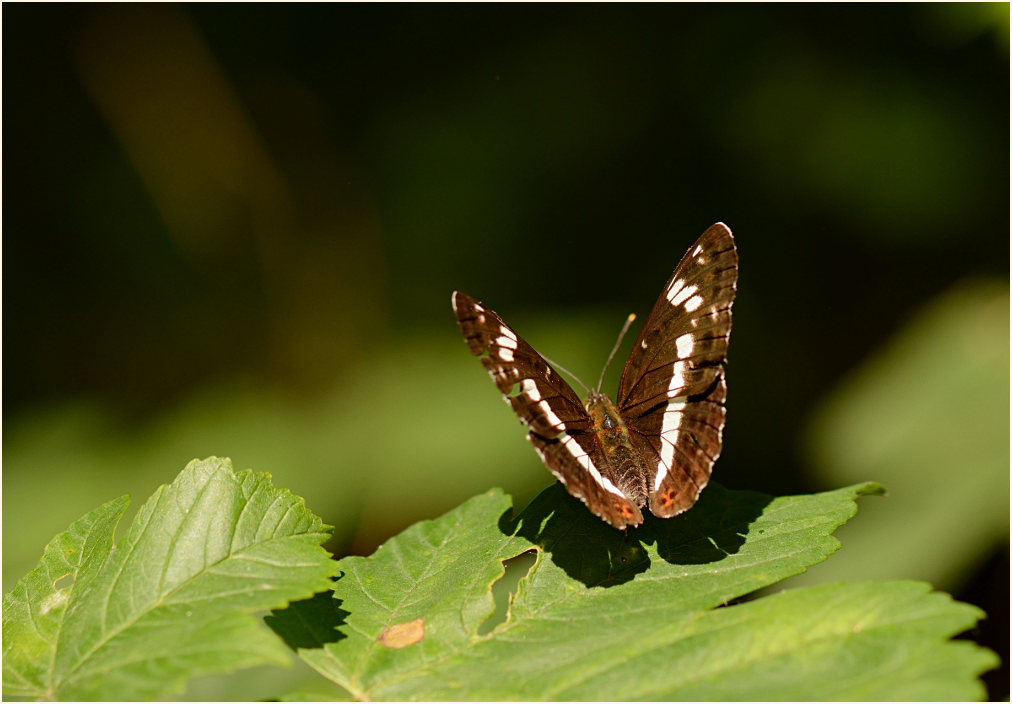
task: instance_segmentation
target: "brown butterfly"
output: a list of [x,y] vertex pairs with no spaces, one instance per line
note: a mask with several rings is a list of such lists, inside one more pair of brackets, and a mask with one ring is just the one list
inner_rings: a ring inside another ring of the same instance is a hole
[[720,222],[707,229],[682,258],[651,311],[623,370],[616,403],[595,389],[584,402],[550,364],[494,312],[467,294],[453,292],[452,303],[461,331],[472,353],[479,356],[507,402],[529,430],[527,438],[546,465],[572,495],[584,502],[591,511],[619,530],[643,523],[642,507],[648,506],[653,515],[666,519],[688,510],[697,500],[721,451],[726,399],[725,366],[731,323],[731,310],[736,289],[738,258],[731,231]]

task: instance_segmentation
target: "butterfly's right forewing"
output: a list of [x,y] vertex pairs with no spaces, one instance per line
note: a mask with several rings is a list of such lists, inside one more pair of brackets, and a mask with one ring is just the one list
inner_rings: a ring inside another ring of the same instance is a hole
[[632,433],[631,440],[649,469],[650,511],[661,518],[672,517],[692,506],[709,480],[713,465],[721,453],[726,401],[725,364],[731,325],[731,311],[737,285],[738,257],[732,234],[725,225],[718,223],[707,229],[683,258],[668,281],[647,320],[624,369],[618,393],[618,405]]

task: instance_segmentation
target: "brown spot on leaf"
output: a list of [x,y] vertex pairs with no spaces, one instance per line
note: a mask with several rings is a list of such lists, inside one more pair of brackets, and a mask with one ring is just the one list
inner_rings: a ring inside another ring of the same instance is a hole
[[424,618],[419,618],[412,621],[391,626],[386,629],[380,634],[379,639],[380,644],[390,648],[398,649],[406,647],[419,641],[424,637]]

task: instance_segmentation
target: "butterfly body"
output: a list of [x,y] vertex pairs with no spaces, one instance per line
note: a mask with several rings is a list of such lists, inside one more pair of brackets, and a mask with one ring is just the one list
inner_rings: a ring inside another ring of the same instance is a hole
[[726,393],[725,362],[737,276],[737,253],[730,230],[720,222],[707,229],[678,264],[647,319],[624,368],[615,403],[596,390],[583,403],[567,382],[525,341],[494,312],[475,299],[460,292],[453,293],[452,304],[463,335],[472,354],[478,355],[507,403],[529,429],[527,438],[548,468],[572,495],[584,502],[591,511],[616,528],[634,527],[643,522],[642,507],[661,519],[678,515],[692,506],[707,483],[722,446]]
[[593,423],[592,428],[597,437],[607,461],[602,468],[602,475],[606,477],[626,496],[630,503],[640,509],[646,505],[649,492],[647,480],[648,470],[641,456],[632,443],[629,430],[616,406],[606,395],[595,392],[585,401],[585,408]]

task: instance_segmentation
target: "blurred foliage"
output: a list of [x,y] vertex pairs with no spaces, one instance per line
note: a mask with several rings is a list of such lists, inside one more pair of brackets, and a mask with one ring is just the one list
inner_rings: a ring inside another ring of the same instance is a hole
[[[93,506],[129,490],[143,497],[189,458],[217,454],[274,474],[338,529],[332,550],[364,552],[418,518],[432,516],[493,485],[503,486],[519,503],[551,481],[459,338],[447,299],[458,288],[487,301],[540,350],[593,380],[625,313],[645,313],[685,248],[711,223],[722,219],[736,232],[742,266],[729,368],[729,423],[718,473],[724,485],[780,493],[834,487],[845,480],[809,471],[800,447],[814,408],[922,306],[967,277],[1008,277],[1008,4],[809,5],[13,5],[5,6],[4,413],[4,585],[29,567],[47,538]],[[909,512],[911,459],[931,453],[948,402],[970,403],[955,378],[936,388],[911,373],[903,391],[940,407],[933,416],[916,406],[862,404],[844,427],[926,442],[886,467],[884,456],[842,454],[854,476],[885,482],[895,494],[873,510]],[[980,567],[989,544],[982,532],[959,534],[982,543],[933,557],[934,570],[952,584],[987,585],[974,600],[991,614],[1009,599],[1007,570]],[[953,505],[977,498],[915,480],[928,516],[943,494]],[[1000,417],[973,427],[978,447],[1008,446]],[[993,379],[994,389],[1008,389],[1007,372]],[[950,520],[973,509],[947,505]],[[993,646],[1007,659],[1007,637]]]
[[868,503],[863,519],[838,533],[845,546],[834,565],[826,565],[796,579],[807,582],[903,577],[925,580],[942,589],[959,589],[973,568],[997,548],[1007,548],[1008,527],[1009,429],[1009,291],[1006,284],[968,281],[934,301],[881,350],[847,378],[829,395],[813,418],[810,435],[811,463],[819,480],[830,485],[850,482],[860,476],[874,476],[889,488],[887,500]]

